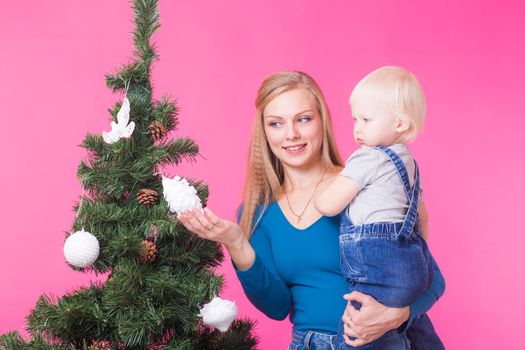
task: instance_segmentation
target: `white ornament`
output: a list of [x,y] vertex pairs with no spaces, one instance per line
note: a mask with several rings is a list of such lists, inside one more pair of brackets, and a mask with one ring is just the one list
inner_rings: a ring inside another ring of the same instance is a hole
[[202,204],[195,188],[189,184],[187,180],[176,175],[173,179],[163,177],[162,181],[164,198],[168,203],[170,211],[179,214],[194,208],[198,209],[202,209]]
[[64,255],[68,263],[76,267],[83,268],[92,265],[98,257],[99,253],[99,243],[96,237],[83,229],[74,233],[67,238],[64,247]]
[[135,127],[135,123],[133,121],[129,122],[130,115],[130,103],[127,97],[124,97],[122,105],[117,115],[117,123],[111,121],[111,131],[107,132],[103,131],[102,135],[105,142],[111,144],[117,141],[121,138],[125,138],[130,137],[133,132]]
[[203,306],[200,310],[200,315],[202,318],[204,323],[208,325],[216,328],[222,332],[226,332],[238,313],[238,310],[234,302],[227,300],[222,299],[218,297],[214,297],[211,301]]

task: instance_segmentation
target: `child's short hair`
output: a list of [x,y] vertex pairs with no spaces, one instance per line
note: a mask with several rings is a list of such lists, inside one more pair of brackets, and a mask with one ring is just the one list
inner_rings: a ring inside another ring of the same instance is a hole
[[423,127],[426,111],[426,105],[424,93],[419,83],[413,74],[402,68],[391,66],[386,66],[378,69],[365,76],[355,87],[350,97],[350,103],[351,107],[361,96],[370,96],[377,99],[379,103],[387,103],[395,115],[407,115],[410,123],[409,129],[403,137],[403,141],[413,141],[416,137]]

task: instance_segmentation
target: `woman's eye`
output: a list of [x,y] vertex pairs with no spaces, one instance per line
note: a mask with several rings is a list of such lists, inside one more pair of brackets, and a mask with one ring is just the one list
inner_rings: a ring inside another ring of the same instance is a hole
[[272,127],[277,127],[281,126],[281,123],[276,121],[273,121],[269,123],[269,126]]
[[311,117],[309,116],[302,116],[298,119],[299,123],[306,123],[310,121],[311,119]]
[[363,122],[366,123],[370,122],[369,121],[369,119],[367,118],[363,118]]

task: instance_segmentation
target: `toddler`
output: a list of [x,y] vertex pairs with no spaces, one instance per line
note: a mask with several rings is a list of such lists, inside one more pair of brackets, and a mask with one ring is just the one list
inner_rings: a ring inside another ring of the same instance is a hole
[[[404,307],[411,304],[429,285],[433,277],[432,258],[425,241],[427,232],[426,213],[421,196],[421,182],[417,166],[406,144],[414,139],[422,128],[425,114],[425,96],[416,78],[404,69],[396,67],[382,67],[363,78],[354,89],[350,98],[350,104],[355,122],[353,136],[360,148],[350,156],[343,171],[320,188],[314,202],[316,207],[323,215],[334,216],[346,208],[341,217],[340,234],[341,270],[348,281],[350,291],[357,291],[370,295],[383,304],[390,307]],[[426,314],[414,321],[405,334],[394,329],[361,349],[445,349]],[[341,321],[337,339],[338,349],[353,349],[345,343],[343,336],[343,325]],[[359,303],[353,302],[355,308],[360,309]]]

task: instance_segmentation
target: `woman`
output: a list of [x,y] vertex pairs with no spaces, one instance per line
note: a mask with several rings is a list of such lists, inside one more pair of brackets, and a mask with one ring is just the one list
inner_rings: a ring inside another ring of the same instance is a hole
[[[237,270],[237,274],[247,296],[256,307],[273,319],[284,319],[289,313],[293,328],[291,349],[330,349],[334,347],[338,321],[342,318],[345,326],[345,341],[352,346],[360,346],[370,343],[388,331],[397,328],[404,331],[414,318],[427,312],[444,291],[444,279],[434,262],[435,276],[431,287],[410,306],[402,308],[388,308],[369,296],[356,292],[343,296],[347,291],[347,285],[339,269],[339,217],[323,217],[310,202],[323,181],[338,174],[342,164],[336,148],[328,109],[320,89],[312,78],[302,72],[278,72],[268,77],[261,85],[256,101],[256,115],[247,168],[247,175],[242,209],[239,214],[239,225],[218,217],[206,208],[203,215],[196,211],[179,215],[178,219],[190,230],[201,237],[222,243],[228,251]],[[363,304],[359,311],[351,306],[350,299]]]

